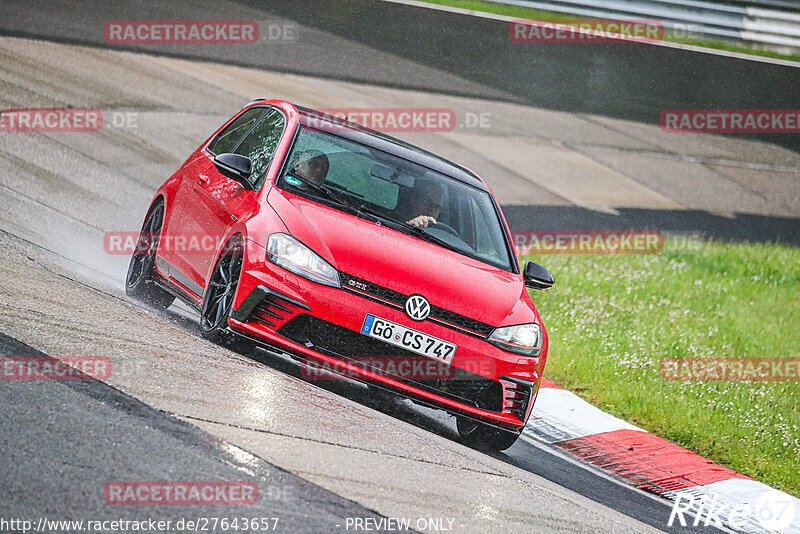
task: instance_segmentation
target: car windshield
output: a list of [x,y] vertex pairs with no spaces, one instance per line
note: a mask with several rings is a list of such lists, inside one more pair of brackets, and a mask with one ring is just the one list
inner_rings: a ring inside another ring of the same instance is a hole
[[336,208],[388,222],[391,227],[508,271],[513,271],[512,264],[498,212],[489,193],[460,181],[385,152],[328,133],[301,127],[280,186],[291,191],[331,205]]

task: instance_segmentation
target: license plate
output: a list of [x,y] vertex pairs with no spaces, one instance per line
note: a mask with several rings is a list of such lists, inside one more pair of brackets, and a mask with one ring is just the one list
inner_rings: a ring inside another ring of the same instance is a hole
[[361,333],[407,350],[445,363],[449,365],[453,358],[456,349],[456,345],[396,323],[372,315],[366,314]]

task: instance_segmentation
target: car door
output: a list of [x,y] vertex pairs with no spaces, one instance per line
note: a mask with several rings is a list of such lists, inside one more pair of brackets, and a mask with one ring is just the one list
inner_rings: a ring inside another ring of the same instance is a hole
[[164,234],[169,241],[159,248],[159,269],[166,272],[167,276],[199,300],[203,294],[203,276],[196,270],[196,265],[203,262],[197,257],[200,253],[200,246],[193,247],[192,238],[197,240],[207,236],[206,241],[214,236],[202,225],[198,227],[197,212],[206,209],[201,194],[200,182],[208,178],[208,151],[214,154],[217,149],[226,152],[234,149],[241,139],[268,110],[263,107],[255,107],[246,110],[227,125],[209,144],[206,150],[198,151],[194,158],[186,162],[181,169],[182,175],[166,221]]
[[[228,137],[223,137],[221,142],[213,143],[196,167],[197,179],[191,182],[193,203],[185,205],[192,207],[184,215],[185,220],[199,239],[190,242],[198,246],[188,248],[184,255],[185,264],[189,271],[187,275],[203,288],[216,260],[216,254],[229,228],[238,218],[241,205],[248,201],[253,201],[253,197],[262,184],[285,126],[285,117],[277,110],[265,107],[253,123],[234,145]],[[252,163],[252,171],[250,179],[252,190],[221,174],[214,165],[214,156],[223,153],[233,153],[249,157]]]

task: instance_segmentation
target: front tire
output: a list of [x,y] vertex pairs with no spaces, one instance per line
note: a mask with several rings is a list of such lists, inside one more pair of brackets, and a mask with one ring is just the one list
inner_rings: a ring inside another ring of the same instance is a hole
[[457,430],[463,442],[469,446],[484,451],[502,451],[511,447],[517,440],[521,434],[489,426],[470,419],[459,417],[457,420]]
[[160,199],[151,208],[146,217],[130,262],[126,277],[125,288],[126,294],[149,305],[155,309],[163,310],[170,306],[174,300],[174,296],[156,284],[155,269],[155,260],[164,219],[164,203]]
[[231,238],[218,259],[208,283],[200,316],[200,331],[202,337],[216,343],[226,345],[239,352],[252,352],[256,346],[254,342],[237,335],[228,329],[228,321],[237,289],[243,263],[244,246],[241,237]]

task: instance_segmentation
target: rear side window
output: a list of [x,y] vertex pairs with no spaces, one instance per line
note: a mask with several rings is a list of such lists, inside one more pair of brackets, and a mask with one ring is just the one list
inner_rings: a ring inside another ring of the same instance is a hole
[[263,107],[256,107],[248,110],[241,115],[236,119],[212,141],[208,148],[211,153],[215,155],[231,152],[240,140],[249,130],[253,126],[260,116],[268,110]]
[[263,117],[256,125],[241,141],[232,152],[249,157],[252,163],[252,171],[250,180],[256,190],[260,188],[273,157],[285,126],[285,119],[280,112],[273,110]]

